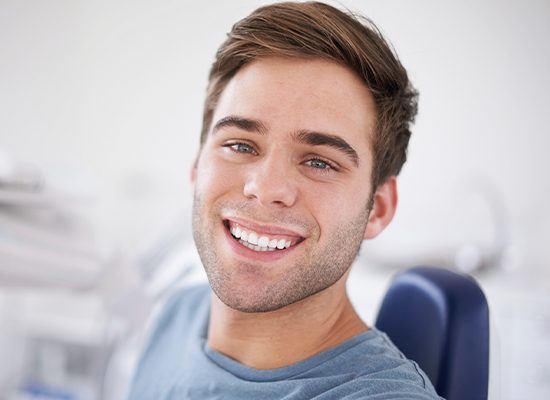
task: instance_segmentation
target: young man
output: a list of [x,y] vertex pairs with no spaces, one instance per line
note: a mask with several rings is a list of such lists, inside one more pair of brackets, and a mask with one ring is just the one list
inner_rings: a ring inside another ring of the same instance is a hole
[[402,66],[373,24],[321,3],[280,3],[258,9],[235,25],[217,54],[210,73],[199,155],[192,172],[195,193],[193,215],[194,239],[210,284],[182,291],[168,302],[137,370],[129,399],[438,399],[430,381],[417,365],[403,356],[382,332],[366,325],[355,312],[346,294],[346,280],[363,240],[375,238],[391,221],[397,206],[396,177],[405,161],[410,125],[416,112],[416,95]]

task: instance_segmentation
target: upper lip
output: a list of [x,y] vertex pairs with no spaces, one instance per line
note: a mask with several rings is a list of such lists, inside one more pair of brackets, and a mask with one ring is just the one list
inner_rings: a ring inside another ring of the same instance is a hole
[[263,233],[277,235],[283,235],[292,236],[300,238],[305,238],[307,235],[300,233],[295,230],[290,229],[271,225],[267,225],[262,223],[258,223],[233,216],[224,218],[224,219],[232,221],[244,227],[249,228],[257,233]]

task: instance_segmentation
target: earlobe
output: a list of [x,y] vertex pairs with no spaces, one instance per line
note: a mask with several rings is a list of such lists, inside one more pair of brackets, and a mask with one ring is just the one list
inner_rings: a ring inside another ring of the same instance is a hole
[[372,239],[379,235],[389,224],[395,215],[398,201],[397,184],[395,176],[390,176],[384,183],[379,186],[374,194],[372,211],[371,209],[367,225],[365,232],[364,239]]

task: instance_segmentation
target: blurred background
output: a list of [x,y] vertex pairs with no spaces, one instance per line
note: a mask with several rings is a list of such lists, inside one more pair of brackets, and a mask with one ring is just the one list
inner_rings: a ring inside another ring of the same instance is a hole
[[[0,0],[0,399],[122,399],[153,315],[173,288],[205,280],[191,239],[189,170],[197,150],[207,73],[216,51],[233,23],[267,1],[148,1]],[[346,1],[342,4],[371,18],[391,41],[420,93],[419,113],[410,144],[409,158],[399,179],[400,203],[392,225],[376,240],[364,243],[349,281],[349,293],[361,316],[371,324],[389,281],[398,270],[423,263],[473,274],[487,293],[494,325],[491,379],[492,399],[548,398],[550,394],[550,205],[550,157],[550,113],[547,109],[550,90],[550,4],[547,0],[511,1]]]

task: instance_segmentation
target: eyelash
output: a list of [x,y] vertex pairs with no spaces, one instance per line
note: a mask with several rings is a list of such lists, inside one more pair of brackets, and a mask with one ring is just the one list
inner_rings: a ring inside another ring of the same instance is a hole
[[[319,157],[315,157],[306,161],[308,162],[315,161],[319,161],[327,165],[329,168],[318,168],[312,167],[313,169],[318,170],[319,173],[324,174],[328,174],[331,170],[337,172],[339,171],[339,168],[333,163],[329,161]],[[232,143],[229,143],[222,146],[228,148],[233,152],[239,154],[254,154],[251,152],[243,152],[235,150],[234,146],[245,146],[251,149],[254,153],[256,152],[252,146],[246,143],[240,142],[236,142]]]

